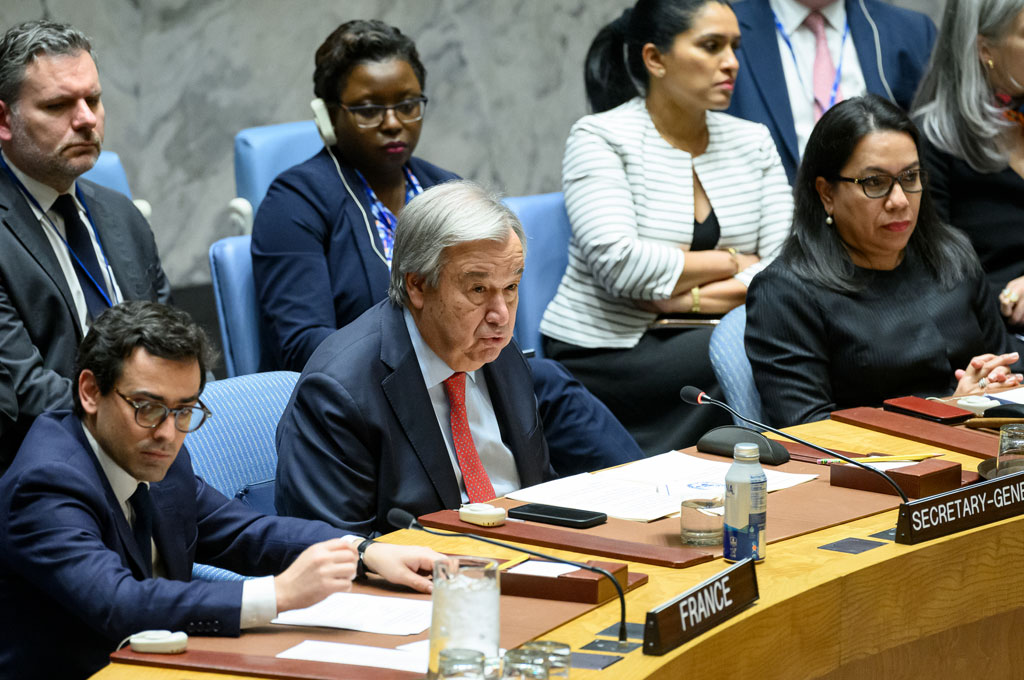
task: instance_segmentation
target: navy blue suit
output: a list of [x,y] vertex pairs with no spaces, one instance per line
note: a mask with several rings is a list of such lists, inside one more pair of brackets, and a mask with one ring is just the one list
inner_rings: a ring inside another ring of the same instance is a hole
[[188,451],[183,447],[163,480],[150,486],[156,511],[154,538],[167,578],[145,578],[141,556],[130,527],[88,442],[79,419],[66,411],[47,413],[36,419],[12,465],[0,482],[0,679],[85,678],[106,664],[120,639],[144,629],[169,629],[204,635],[239,635],[241,582],[189,582],[194,560],[253,575],[278,574],[307,546],[341,534],[325,524],[256,514],[237,500],[229,500],[194,475]]
[[[324,520],[350,533],[368,536],[394,530],[385,517],[392,507],[402,508],[417,516],[446,508],[458,508],[461,502],[460,488],[404,321],[402,308],[386,300],[376,304],[354,322],[335,332],[316,349],[303,371],[277,429],[278,460],[276,506],[282,514]],[[514,340],[483,370],[503,440],[514,456],[522,487],[554,478],[541,421],[535,404],[529,368]]]
[[[346,190],[326,149],[281,174],[272,184],[257,213],[252,236],[253,275],[260,307],[264,347],[263,370],[283,369],[301,371],[316,348],[337,329],[350,323],[387,295],[391,270],[377,252],[383,252],[364,187],[353,169],[342,163],[341,169],[356,200]],[[530,359],[535,391],[555,469],[563,476],[626,463],[644,457],[637,444],[606,407],[560,365],[550,360]],[[408,165],[425,189],[458,176],[414,157]]]
[[[743,0],[731,6],[739,22],[743,44],[737,54],[740,65],[731,104],[726,113],[766,125],[772,134],[790,182],[794,181],[800,157],[782,62],[779,45],[773,15],[768,0]],[[918,85],[926,69],[936,35],[936,29],[931,19],[920,13],[892,6],[878,0],[862,0],[877,28],[882,62],[877,59],[875,35],[859,0],[845,0],[848,25],[868,92],[888,98],[880,72],[884,74],[897,104],[905,110],[909,110]]]

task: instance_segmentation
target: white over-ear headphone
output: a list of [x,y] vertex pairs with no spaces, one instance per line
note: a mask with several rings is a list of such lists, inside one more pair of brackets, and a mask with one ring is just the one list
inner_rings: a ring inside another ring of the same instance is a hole
[[338,143],[333,123],[328,112],[325,101],[319,97],[313,99],[310,104],[318,131],[333,162],[339,177],[350,197],[361,212],[371,247],[381,260],[390,269],[386,258],[377,246],[373,230],[365,210],[348,183],[333,152],[332,147]]

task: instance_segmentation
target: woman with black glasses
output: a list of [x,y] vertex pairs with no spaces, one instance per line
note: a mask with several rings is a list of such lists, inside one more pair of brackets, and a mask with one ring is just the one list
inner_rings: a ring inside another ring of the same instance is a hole
[[781,426],[822,419],[835,409],[879,404],[886,399],[913,394],[923,396],[980,394],[990,385],[1018,385],[1022,380],[1017,344],[1005,330],[995,298],[990,297],[978,260],[966,236],[937,219],[924,170],[920,167],[918,130],[902,110],[881,98],[870,96],[846,100],[826,113],[812,132],[796,179],[794,227],[778,258],[752,281],[747,298],[746,347],[768,422]]

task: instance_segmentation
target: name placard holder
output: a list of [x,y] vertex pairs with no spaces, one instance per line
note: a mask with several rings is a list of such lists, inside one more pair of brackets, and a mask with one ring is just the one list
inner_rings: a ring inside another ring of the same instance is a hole
[[754,562],[751,557],[737,563],[679,596],[647,612],[644,633],[643,654],[648,655],[662,655],[694,638],[735,615],[757,600],[759,596]]
[[895,543],[911,545],[966,530],[1018,515],[1024,514],[1024,472],[1019,472],[900,505],[895,539]]

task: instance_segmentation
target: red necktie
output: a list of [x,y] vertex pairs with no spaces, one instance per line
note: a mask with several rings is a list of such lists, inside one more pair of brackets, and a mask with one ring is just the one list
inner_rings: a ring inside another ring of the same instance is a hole
[[491,500],[496,497],[493,487],[476,450],[469,427],[465,402],[465,385],[466,373],[456,372],[443,382],[450,405],[450,420],[453,442],[469,501],[473,503]]

